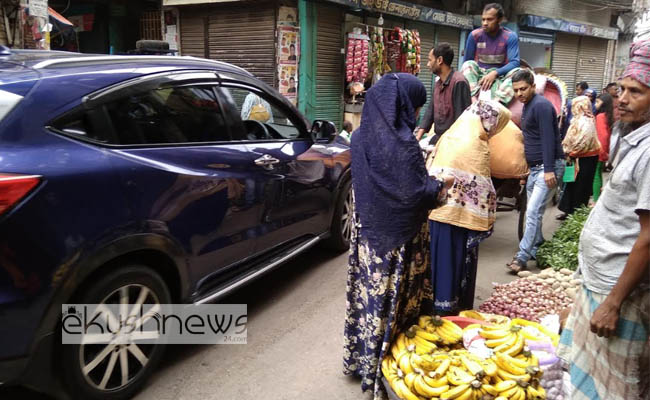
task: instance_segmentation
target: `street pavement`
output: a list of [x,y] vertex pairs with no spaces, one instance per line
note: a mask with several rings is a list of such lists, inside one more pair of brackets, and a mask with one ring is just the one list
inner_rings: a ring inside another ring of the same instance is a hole
[[[322,248],[315,248],[227,298],[222,303],[246,303],[248,307],[248,343],[244,345],[188,346],[174,346],[169,348],[161,366],[154,374],[136,400],[250,400],[262,398],[266,400],[319,400],[332,399],[349,400],[372,399],[370,393],[361,393],[359,380],[342,375],[343,326],[344,322],[347,254],[333,254]],[[504,269],[518,248],[517,229],[517,212],[503,212],[498,215],[493,235],[480,245],[475,308],[490,296],[493,282],[505,283],[515,278]],[[0,389],[0,400],[52,400],[47,396],[33,393],[23,389]],[[549,240],[558,224],[553,217],[559,212],[554,208],[547,210],[544,220],[544,235]],[[531,270],[536,271],[535,262],[530,262]]]

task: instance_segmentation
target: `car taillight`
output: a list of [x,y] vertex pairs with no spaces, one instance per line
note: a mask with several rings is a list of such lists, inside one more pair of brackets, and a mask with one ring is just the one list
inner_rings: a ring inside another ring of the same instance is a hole
[[41,177],[32,175],[2,174],[0,172],[0,216],[27,195],[40,181]]

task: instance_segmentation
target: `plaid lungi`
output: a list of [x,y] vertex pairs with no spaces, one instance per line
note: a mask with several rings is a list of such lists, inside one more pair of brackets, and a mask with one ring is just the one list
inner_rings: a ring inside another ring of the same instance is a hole
[[[504,76],[497,77],[491,87],[491,98],[497,100],[506,106],[510,103],[514,96],[512,77],[521,68],[514,68]],[[494,68],[488,69],[481,68],[478,63],[472,60],[470,60],[463,63],[461,70],[469,84],[471,95],[476,97],[479,93],[481,86],[477,84],[485,75],[494,70]]]
[[605,299],[606,295],[595,293],[583,287],[576,300],[561,337],[558,349],[558,355],[569,364],[571,379],[573,400],[627,400],[648,399],[650,394],[648,390],[649,380],[648,369],[650,323],[650,291],[646,290],[633,293],[623,304],[620,313],[615,336],[609,338],[599,337],[590,331],[590,319],[596,309]]

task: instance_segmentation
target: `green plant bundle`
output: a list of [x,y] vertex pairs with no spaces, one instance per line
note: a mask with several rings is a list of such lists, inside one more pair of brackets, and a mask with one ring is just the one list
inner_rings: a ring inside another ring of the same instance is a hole
[[560,226],[553,236],[551,240],[544,242],[540,247],[536,257],[538,268],[546,268],[550,267],[556,270],[567,268],[571,270],[576,270],[578,266],[578,246],[581,232],[592,208],[583,206],[577,209],[571,214],[567,218]]

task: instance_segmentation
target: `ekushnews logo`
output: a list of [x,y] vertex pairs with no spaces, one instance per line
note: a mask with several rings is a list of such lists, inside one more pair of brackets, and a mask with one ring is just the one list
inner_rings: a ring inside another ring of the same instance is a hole
[[247,304],[210,304],[198,305],[176,304],[64,304],[62,310],[62,343],[87,345],[98,344],[121,345],[165,343],[170,344],[245,344],[247,340]]

